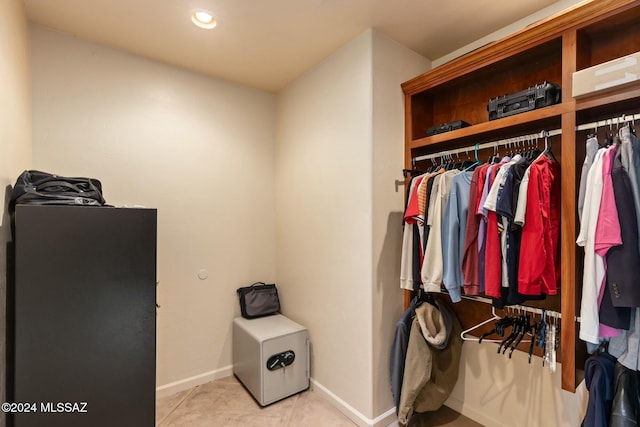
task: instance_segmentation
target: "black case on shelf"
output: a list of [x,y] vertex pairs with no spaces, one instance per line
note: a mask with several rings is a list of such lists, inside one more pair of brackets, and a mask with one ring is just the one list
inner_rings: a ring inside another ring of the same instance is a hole
[[548,106],[559,103],[561,99],[561,87],[555,83],[545,82],[531,87],[525,90],[512,94],[505,95],[490,99],[487,107],[489,115],[489,120],[493,120]]
[[427,136],[434,136],[432,135],[448,132],[454,130],[460,129],[466,127],[471,126],[470,124],[464,121],[460,120],[449,122],[442,124],[434,126],[429,127],[426,132]]

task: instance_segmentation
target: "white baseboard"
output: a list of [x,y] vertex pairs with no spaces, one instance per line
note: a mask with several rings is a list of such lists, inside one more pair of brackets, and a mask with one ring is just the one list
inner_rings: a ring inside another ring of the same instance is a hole
[[345,401],[318,382],[315,379],[311,378],[311,385],[313,390],[324,396],[328,400],[339,410],[356,424],[361,427],[385,427],[397,420],[395,408],[390,409],[384,413],[373,419],[368,418],[350,405]]
[[[360,427],[386,427],[392,425],[397,419],[394,407],[384,413],[373,419],[368,418],[346,402],[314,379],[311,377],[311,387],[328,400],[340,411]],[[156,398],[162,398],[194,387],[212,381],[233,375],[233,366],[231,365],[222,368],[190,377],[160,386],[156,387]]]
[[212,381],[233,375],[233,366],[231,365],[214,370],[163,385],[156,388],[156,398],[162,398],[194,387]]

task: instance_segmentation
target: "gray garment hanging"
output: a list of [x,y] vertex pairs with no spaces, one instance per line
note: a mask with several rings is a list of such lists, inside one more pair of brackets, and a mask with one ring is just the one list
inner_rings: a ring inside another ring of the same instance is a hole
[[[636,213],[640,213],[640,142],[636,136],[632,133],[629,124],[620,129],[618,133],[621,141],[620,148],[622,166],[627,173],[629,177],[631,185]],[[637,223],[639,234],[640,236],[640,215],[637,215]]]
[[586,190],[586,183],[588,172],[593,162],[596,153],[599,147],[599,145],[596,137],[592,137],[587,139],[586,144],[586,153],[584,162],[582,168],[579,191],[578,204],[578,213],[580,221],[582,220],[582,216],[585,198]]

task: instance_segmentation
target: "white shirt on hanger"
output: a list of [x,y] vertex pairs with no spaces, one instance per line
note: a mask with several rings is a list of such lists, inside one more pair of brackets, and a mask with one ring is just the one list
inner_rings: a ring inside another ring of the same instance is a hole
[[584,248],[583,290],[580,313],[581,318],[579,338],[587,342],[599,344],[599,313],[598,298],[605,272],[603,258],[595,253],[595,234],[602,194],[603,182],[602,175],[603,157],[605,150],[599,150],[596,155],[587,177],[587,186],[580,230],[576,243]]

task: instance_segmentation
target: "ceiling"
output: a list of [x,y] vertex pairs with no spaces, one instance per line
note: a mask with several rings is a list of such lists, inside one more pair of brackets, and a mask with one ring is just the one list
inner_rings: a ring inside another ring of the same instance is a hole
[[[373,28],[432,60],[451,52],[549,5],[555,0],[318,0],[24,0],[29,21],[135,54],[266,91],[275,92],[282,88],[368,28]],[[209,9],[217,16],[218,26],[212,30],[203,30],[192,24],[190,18],[193,8]]]

